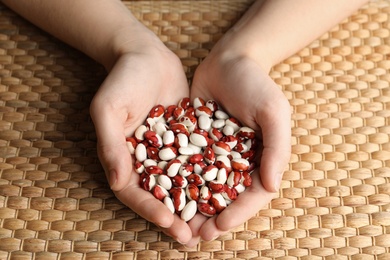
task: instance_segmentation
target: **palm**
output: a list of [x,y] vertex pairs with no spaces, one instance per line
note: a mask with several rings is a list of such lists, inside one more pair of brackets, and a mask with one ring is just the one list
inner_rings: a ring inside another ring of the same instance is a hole
[[[171,235],[176,238],[187,240],[191,237],[191,232],[187,224],[174,218],[169,210],[159,201],[154,198],[152,194],[140,188],[139,183],[139,175],[133,171],[132,166],[133,162],[124,138],[132,135],[137,127],[142,124],[151,108],[157,104],[167,105],[177,103],[180,99],[189,95],[189,88],[180,61],[172,53],[166,52],[150,55],[134,54],[122,57],[113,68],[97,93],[91,105],[91,115],[95,124],[98,138],[98,154],[114,192],[118,199],[141,216],[159,226],[168,227]],[[176,226],[179,226],[179,231],[174,231]],[[155,212],[159,212],[158,216]]]
[[260,167],[253,175],[253,185],[239,196],[237,200],[218,216],[208,220],[203,219],[203,224],[196,223],[197,230],[192,233],[198,233],[205,239],[211,239],[244,222],[252,216],[260,209],[269,203],[274,195],[273,191],[276,191],[274,178],[282,174],[285,166],[289,159],[290,151],[290,114],[289,105],[284,95],[272,80],[256,63],[249,59],[243,59],[222,63],[210,56],[201,64],[196,72],[191,89],[191,98],[199,96],[205,99],[214,99],[230,114],[246,125],[256,130],[262,144],[259,149],[259,157]]

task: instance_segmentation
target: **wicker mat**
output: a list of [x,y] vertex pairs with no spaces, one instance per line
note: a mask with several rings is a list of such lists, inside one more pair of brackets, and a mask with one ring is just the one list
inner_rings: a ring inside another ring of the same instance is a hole
[[[390,1],[376,1],[367,5],[307,47],[274,67],[271,75],[284,91],[293,109],[292,121],[293,153],[282,183],[282,188],[267,208],[239,227],[211,242],[202,242],[195,248],[186,248],[160,232],[157,227],[141,218],[118,201],[108,187],[96,154],[96,136],[88,112],[89,102],[105,76],[103,69],[85,56],[35,27],[0,4],[0,259],[251,259],[390,259],[390,73],[390,21]],[[136,1],[124,3],[180,57],[189,79],[202,58],[206,56],[215,42],[245,11],[252,1],[229,0],[223,1]]]

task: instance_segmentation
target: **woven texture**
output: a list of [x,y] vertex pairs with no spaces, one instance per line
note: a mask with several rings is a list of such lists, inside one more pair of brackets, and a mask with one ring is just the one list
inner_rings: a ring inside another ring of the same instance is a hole
[[[157,227],[141,218],[118,201],[108,187],[96,154],[96,138],[94,128],[89,116],[89,102],[105,76],[103,69],[88,58],[33,26],[0,4],[0,259],[237,259],[390,259],[390,68],[390,1],[375,1],[365,6],[310,45],[273,68],[270,75],[281,87],[288,98],[292,108],[292,157],[284,176],[281,190],[267,207],[241,226],[211,242],[202,242],[195,248],[186,248],[158,231]],[[243,14],[252,1],[229,0],[225,1],[145,1],[124,2],[135,15],[160,37],[182,60],[187,75],[190,80],[195,68],[225,31]]]

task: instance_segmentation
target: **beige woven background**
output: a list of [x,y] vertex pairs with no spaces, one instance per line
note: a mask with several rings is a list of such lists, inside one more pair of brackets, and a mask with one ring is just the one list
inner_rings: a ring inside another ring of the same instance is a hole
[[[303,50],[274,67],[270,75],[281,87],[291,103],[292,109],[293,154],[282,183],[282,188],[270,205],[241,226],[211,242],[203,242],[196,248],[186,248],[170,239],[118,201],[109,189],[96,154],[96,139],[93,125],[88,114],[89,102],[105,75],[103,69],[86,57],[38,29],[0,4],[0,259],[251,259],[390,259],[390,73],[390,40],[390,1],[375,1],[365,6]],[[249,6],[252,1],[231,0],[227,1],[136,1],[124,3],[180,57],[189,79],[202,58],[206,56],[212,46]]]

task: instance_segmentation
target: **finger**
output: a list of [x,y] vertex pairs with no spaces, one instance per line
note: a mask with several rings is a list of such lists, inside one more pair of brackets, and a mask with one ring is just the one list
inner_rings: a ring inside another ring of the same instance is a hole
[[201,214],[196,214],[193,219],[191,219],[188,223],[189,226],[192,232],[192,238],[186,243],[186,247],[191,248],[195,247],[200,241],[200,236],[199,232],[202,226],[207,220],[208,218]]
[[262,187],[259,179],[259,175],[255,173],[252,174],[253,178],[252,186],[248,187],[245,191],[238,196],[236,200],[227,207],[218,215],[212,218],[202,226],[200,232],[202,239],[209,240],[215,239],[218,236],[240,225],[258,213],[258,211],[267,205],[271,200],[275,194],[267,191]]
[[133,172],[130,179],[130,184],[123,189],[115,193],[116,197],[123,203],[133,210],[136,213],[147,220],[154,223],[160,227],[169,228],[173,223],[174,219],[173,215],[165,205],[161,201],[156,199],[151,192],[145,190],[138,185],[139,181],[139,175]]
[[181,219],[180,218],[177,214],[173,214],[175,215],[172,215],[174,219],[172,225],[168,228],[162,228],[162,231],[167,235],[171,237],[180,243],[184,245],[188,243],[192,238],[192,233],[190,228],[186,222]]
[[263,144],[262,151],[260,155],[260,176],[265,189],[271,192],[278,192],[282,178],[282,175],[290,158],[291,150],[291,117],[290,106],[284,95],[280,92],[275,94],[270,98],[271,103],[262,104],[260,110],[262,111],[258,114],[256,119],[262,130],[262,140]]
[[99,159],[104,169],[111,188],[112,190],[117,191],[123,189],[129,182],[130,175],[132,168],[131,156],[126,144],[124,129],[124,124],[125,118],[121,119],[120,117],[121,113],[117,113],[113,116],[114,114],[99,106],[93,105],[93,109],[91,109],[91,115],[94,121],[98,142],[98,147],[97,145]]

